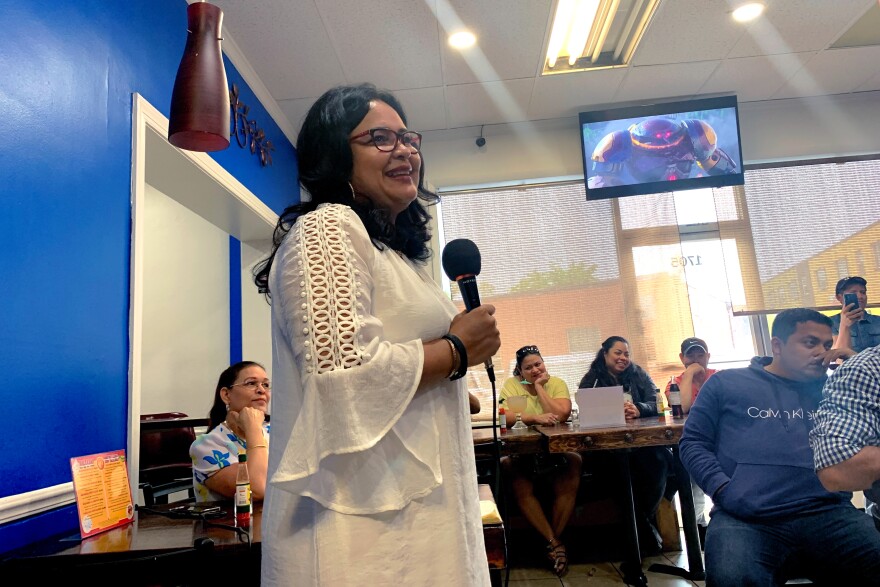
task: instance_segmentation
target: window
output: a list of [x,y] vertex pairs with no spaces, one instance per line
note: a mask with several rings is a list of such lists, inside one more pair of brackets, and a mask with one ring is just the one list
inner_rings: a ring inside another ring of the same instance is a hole
[[[683,369],[678,357],[682,339],[695,335],[706,338],[712,348],[712,362],[746,360],[755,354],[749,320],[732,316],[732,303],[745,303],[739,262],[727,258],[741,255],[737,240],[719,238],[719,223],[746,223],[741,194],[727,187],[703,192],[671,193],[587,202],[582,181],[441,194],[442,243],[459,237],[474,240],[481,252],[480,288],[484,302],[494,304],[503,345],[493,361],[499,387],[513,370],[515,350],[530,343],[540,348],[549,373],[563,379],[573,393],[603,341],[612,334],[628,338],[634,362],[646,369],[658,385]],[[483,371],[474,368],[468,372],[470,389],[482,400],[481,418],[491,418],[491,388]],[[451,287],[452,299],[461,306],[459,291]]]
[[823,290],[827,289],[828,285],[827,280],[827,274],[824,268],[820,268],[816,270],[816,277],[818,289]]
[[[880,159],[841,160],[776,165],[764,165],[746,170],[745,174],[743,222],[721,222],[719,227],[722,238],[735,238],[745,286],[745,303],[733,305],[737,315],[772,313],[791,307],[835,308],[840,306],[834,296],[833,286],[837,279],[849,275],[856,268],[866,265],[863,257],[860,265],[858,252],[871,247],[875,258],[873,275],[862,275],[869,281],[880,280],[880,247],[876,246],[880,238],[880,198]],[[835,222],[829,211],[839,209],[843,192],[860,203],[860,211],[845,223]],[[819,270],[825,271],[824,282],[820,282]],[[792,282],[799,284],[796,296]]]
[[577,328],[571,328],[567,330],[568,344],[568,349],[570,353],[595,353],[600,346],[603,340],[599,330],[593,327],[579,327]]

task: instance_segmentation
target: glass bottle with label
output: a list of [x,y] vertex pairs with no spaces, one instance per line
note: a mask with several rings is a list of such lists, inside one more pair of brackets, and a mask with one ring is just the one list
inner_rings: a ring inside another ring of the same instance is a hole
[[242,527],[249,527],[252,511],[252,502],[251,489],[247,467],[247,453],[240,453],[239,458],[234,499],[234,512],[236,525]]
[[675,381],[674,376],[671,380],[669,388],[669,402],[672,413],[673,419],[679,419],[683,418],[683,412],[681,402],[681,397],[679,385]]

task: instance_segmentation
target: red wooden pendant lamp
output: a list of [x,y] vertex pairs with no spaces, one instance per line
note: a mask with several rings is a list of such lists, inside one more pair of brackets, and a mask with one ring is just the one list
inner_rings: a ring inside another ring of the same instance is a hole
[[196,2],[187,7],[188,25],[188,34],[184,53],[176,77],[171,102],[168,139],[171,144],[182,149],[206,152],[223,150],[230,145],[230,109],[229,94],[221,47],[221,30],[223,13],[218,7],[207,2]]

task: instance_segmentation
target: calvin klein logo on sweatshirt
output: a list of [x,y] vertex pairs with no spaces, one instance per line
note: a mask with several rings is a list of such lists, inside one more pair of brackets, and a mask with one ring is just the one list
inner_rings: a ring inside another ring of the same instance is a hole
[[[769,418],[786,419],[804,419],[804,411],[802,407],[794,410],[779,410],[774,408],[762,409],[752,406],[747,409],[748,416],[752,418],[765,419]],[[806,411],[807,420],[814,420],[816,412],[815,411]]]

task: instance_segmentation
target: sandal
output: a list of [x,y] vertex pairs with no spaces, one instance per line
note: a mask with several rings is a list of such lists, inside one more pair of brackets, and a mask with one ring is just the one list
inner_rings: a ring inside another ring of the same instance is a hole
[[558,577],[563,577],[568,571],[568,560],[566,548],[562,542],[554,538],[547,543],[547,556],[551,564],[552,569]]

